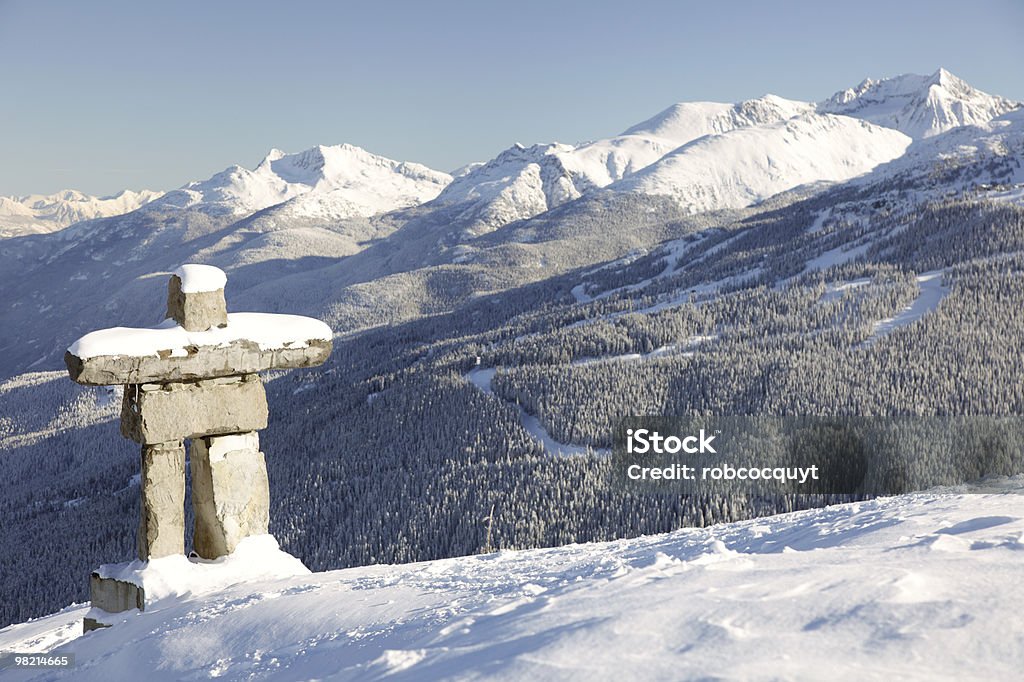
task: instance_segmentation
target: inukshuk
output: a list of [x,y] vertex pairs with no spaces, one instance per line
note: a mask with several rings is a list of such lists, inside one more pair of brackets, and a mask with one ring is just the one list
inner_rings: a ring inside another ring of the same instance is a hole
[[[227,313],[224,292],[226,277],[222,270],[208,265],[183,265],[170,277],[165,323],[151,329],[115,328],[91,332],[70,346],[64,358],[72,380],[85,385],[125,385],[120,427],[123,435],[141,444],[141,515],[137,540],[138,558],[143,561],[184,553],[185,439],[192,440],[189,456],[194,518],[194,552],[209,560],[231,553],[243,538],[269,532],[269,488],[264,454],[260,450],[257,432],[268,425],[268,404],[258,371],[307,367],[323,364],[331,352],[331,329],[313,318],[290,315],[251,313]],[[143,595],[94,573],[91,584],[93,604],[109,612],[142,607]]]

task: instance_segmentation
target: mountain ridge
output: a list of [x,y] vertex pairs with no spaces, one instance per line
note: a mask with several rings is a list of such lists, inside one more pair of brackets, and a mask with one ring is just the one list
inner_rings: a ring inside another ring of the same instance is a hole
[[357,146],[345,143],[332,146],[318,145],[291,155],[274,147],[253,170],[236,165],[231,166],[204,181],[194,181],[169,192],[147,208],[152,209],[195,209],[215,215],[242,216],[295,200],[310,213],[322,202],[325,211],[341,217],[368,216],[425,202],[435,197],[452,178],[448,174],[414,163],[397,161],[373,154]]
[[77,222],[129,213],[161,197],[163,192],[143,189],[136,191],[125,189],[113,195],[93,196],[70,188],[47,195],[0,196],[0,238],[52,232],[62,229]]
[[[942,67],[931,75],[904,74],[876,80],[868,78],[817,103],[794,100],[771,94],[734,103],[679,102],[611,137],[573,144],[555,142],[529,145],[513,145],[488,161],[468,164],[448,174],[417,163],[393,161],[351,144],[319,145],[292,154],[273,147],[253,170],[235,164],[204,180],[195,180],[169,192],[145,193],[144,201],[120,202],[116,210],[74,212],[70,205],[53,208],[54,218],[39,218],[14,197],[0,197],[0,237],[52,231],[81,220],[128,213],[137,210],[199,210],[209,214],[239,218],[279,206],[283,218],[336,222],[355,217],[366,217],[430,203],[452,207],[468,239],[518,220],[527,219],[593,191],[616,184],[665,159],[698,138],[727,134],[736,129],[770,127],[792,118],[813,113],[846,116],[900,131],[918,141],[957,127],[983,123],[1022,106],[1019,102],[981,92]],[[776,186],[759,173],[745,181],[753,190],[726,191],[721,188],[711,194],[761,197],[760,185]],[[690,204],[690,210],[729,207],[708,205],[706,201]],[[624,183],[634,191],[644,183]],[[800,174],[803,180],[813,169],[804,168]]]

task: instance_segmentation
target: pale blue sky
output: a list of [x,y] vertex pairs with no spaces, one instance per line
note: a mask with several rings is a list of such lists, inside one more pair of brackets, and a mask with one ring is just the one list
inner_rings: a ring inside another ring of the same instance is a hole
[[101,194],[128,188],[170,189],[234,163],[253,167],[272,146],[294,152],[318,144],[349,142],[393,158],[416,161],[447,171],[473,160],[486,160],[514,142],[578,141],[612,135],[681,100],[736,101],[770,92],[794,99],[822,99],[867,77],[933,72],[940,64],[985,91],[1024,100],[1024,2],[1017,0],[903,2],[867,0],[838,4],[830,2],[557,2],[277,2],[76,2],[0,0],[0,160],[0,194],[46,193],[68,187]]

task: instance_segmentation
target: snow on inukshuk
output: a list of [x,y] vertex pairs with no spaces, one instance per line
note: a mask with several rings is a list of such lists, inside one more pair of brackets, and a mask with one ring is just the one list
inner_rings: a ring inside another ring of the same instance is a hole
[[[331,328],[317,319],[292,315],[253,313],[227,313],[224,291],[226,275],[213,265],[183,265],[170,278],[165,322],[153,329],[114,328],[95,331],[84,336],[70,346],[64,358],[72,380],[85,385],[125,385],[120,427],[123,435],[141,444],[141,515],[137,540],[138,556],[141,562],[184,553],[185,439],[192,440],[189,456],[194,517],[194,552],[205,560],[230,555],[244,538],[269,532],[269,486],[264,455],[259,449],[258,431],[268,425],[268,404],[258,371],[308,367],[322,364],[332,351]],[[90,582],[93,607],[109,614],[145,606],[144,586],[95,573]],[[86,621],[86,630],[105,624],[92,617]]]

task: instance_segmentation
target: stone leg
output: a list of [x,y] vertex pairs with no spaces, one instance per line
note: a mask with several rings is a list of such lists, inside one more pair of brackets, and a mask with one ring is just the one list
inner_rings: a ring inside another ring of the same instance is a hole
[[137,546],[139,558],[144,561],[165,556],[184,553],[185,450],[181,440],[163,443],[149,444],[142,446],[141,503],[140,523]]
[[193,438],[190,453],[193,507],[195,516],[194,549],[200,557],[211,559],[230,554],[241,540],[248,536],[268,533],[269,524],[269,485],[264,455],[259,449],[258,433],[251,432],[233,435]]

